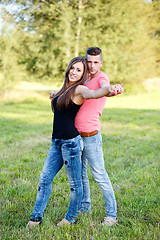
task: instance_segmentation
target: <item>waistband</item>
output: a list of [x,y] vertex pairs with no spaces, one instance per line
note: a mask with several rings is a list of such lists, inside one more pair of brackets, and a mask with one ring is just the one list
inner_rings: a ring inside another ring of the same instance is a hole
[[80,132],[81,137],[88,137],[96,135],[98,132],[96,129],[95,131],[89,132]]

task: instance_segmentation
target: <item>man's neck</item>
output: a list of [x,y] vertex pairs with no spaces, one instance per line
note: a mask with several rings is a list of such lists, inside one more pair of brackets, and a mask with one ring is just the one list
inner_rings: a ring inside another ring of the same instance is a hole
[[92,75],[92,74],[89,75],[88,80],[88,81],[92,79],[98,75],[100,71],[98,71],[98,72]]

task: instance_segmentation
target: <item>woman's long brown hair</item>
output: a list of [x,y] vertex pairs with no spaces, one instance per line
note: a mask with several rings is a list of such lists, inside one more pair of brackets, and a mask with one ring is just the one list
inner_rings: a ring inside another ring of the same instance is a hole
[[[78,85],[83,85],[84,81],[85,82],[87,74],[87,63],[85,58],[81,57],[74,57],[70,62],[65,73],[65,76],[64,83],[60,91],[56,94],[52,100],[51,104],[52,110],[52,111],[54,110],[53,106],[53,102],[56,97],[59,96],[58,100],[57,101],[57,108],[60,110],[65,108],[67,109],[72,98],[74,94],[75,90]],[[72,65],[73,65],[78,62],[82,62],[84,67],[84,69],[81,79],[77,81],[71,85],[69,87],[69,77],[68,77],[70,69],[71,69]]]

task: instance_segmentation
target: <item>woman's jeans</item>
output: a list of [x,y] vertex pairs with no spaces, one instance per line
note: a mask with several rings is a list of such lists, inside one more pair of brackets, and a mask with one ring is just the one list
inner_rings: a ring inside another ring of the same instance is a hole
[[93,176],[95,180],[99,185],[102,191],[105,203],[106,210],[107,210],[106,214],[110,217],[115,218],[117,217],[117,210],[116,201],[113,189],[107,173],[104,166],[104,162],[102,146],[102,139],[101,134],[99,131],[96,135],[89,137],[82,137],[83,143],[82,167],[82,173],[83,193],[83,197],[82,201],[81,212],[89,211],[91,210],[91,206],[90,191],[89,182],[87,174],[87,159],[93,175]]
[[76,138],[66,140],[60,139],[56,139],[52,140],[51,146],[49,151],[41,174],[39,180],[39,184],[37,196],[35,205],[33,213],[31,215],[31,220],[33,221],[37,220],[41,220],[49,198],[51,191],[52,183],[53,179],[60,170],[64,164],[68,175],[68,179],[70,186],[71,193],[70,194],[70,202],[68,211],[65,217],[66,220],[73,223],[75,220],[75,218],[78,214],[81,205],[82,197],[82,189],[81,166],[81,152],[82,154],[81,145],[81,136],[74,137]]

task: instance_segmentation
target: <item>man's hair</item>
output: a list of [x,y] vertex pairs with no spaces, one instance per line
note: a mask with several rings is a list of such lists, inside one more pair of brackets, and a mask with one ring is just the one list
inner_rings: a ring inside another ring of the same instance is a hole
[[96,47],[90,47],[92,48],[88,48],[86,52],[86,59],[88,56],[89,55],[95,56],[100,55],[101,61],[102,59],[102,50],[100,48]]

